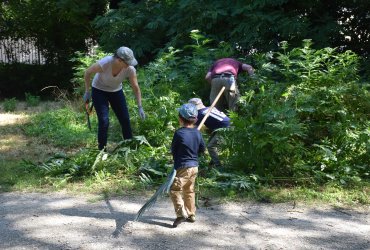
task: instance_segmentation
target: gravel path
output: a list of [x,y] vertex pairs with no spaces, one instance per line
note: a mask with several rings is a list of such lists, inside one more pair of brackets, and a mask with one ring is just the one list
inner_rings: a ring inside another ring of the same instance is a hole
[[231,203],[198,208],[196,223],[182,223],[178,228],[171,228],[174,215],[169,198],[161,198],[150,211],[145,214],[140,222],[132,222],[136,213],[145,202],[146,198],[119,197],[102,200],[92,196],[75,196],[59,193],[1,193],[0,198],[0,249],[160,249],[347,249],[370,249],[370,207],[351,210],[341,208],[325,207],[311,207],[289,204]]

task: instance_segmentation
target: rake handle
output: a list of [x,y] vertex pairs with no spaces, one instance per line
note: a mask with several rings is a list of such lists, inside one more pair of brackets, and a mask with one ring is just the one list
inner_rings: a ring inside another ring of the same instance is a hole
[[223,93],[225,89],[225,86],[223,86],[216,97],[212,104],[208,110],[206,114],[203,118],[201,122],[198,126],[197,129],[200,130],[201,130],[201,129],[209,115],[212,110]]

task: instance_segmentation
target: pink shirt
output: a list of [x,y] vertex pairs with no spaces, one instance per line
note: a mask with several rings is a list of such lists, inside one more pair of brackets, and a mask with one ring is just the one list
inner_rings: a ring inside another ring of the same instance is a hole
[[209,70],[210,73],[211,71],[211,77],[212,77],[216,74],[226,73],[230,73],[234,75],[235,77],[237,76],[239,72],[243,71],[242,66],[243,64],[240,62],[234,59],[230,58],[225,58],[217,60],[214,64],[213,64]]

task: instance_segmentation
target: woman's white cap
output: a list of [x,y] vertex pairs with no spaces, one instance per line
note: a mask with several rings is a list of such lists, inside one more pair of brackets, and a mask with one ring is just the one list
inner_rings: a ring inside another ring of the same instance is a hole
[[134,56],[134,54],[132,50],[130,48],[126,47],[123,46],[123,47],[118,48],[116,54],[119,58],[126,62],[128,65],[132,66],[136,66],[138,63]]

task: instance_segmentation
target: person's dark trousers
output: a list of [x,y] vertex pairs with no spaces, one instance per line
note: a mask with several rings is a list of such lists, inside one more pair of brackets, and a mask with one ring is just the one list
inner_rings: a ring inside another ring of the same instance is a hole
[[98,120],[98,147],[100,151],[106,146],[107,142],[108,131],[109,123],[109,103],[114,112],[121,126],[124,139],[132,139],[132,132],[130,123],[130,119],[125,97],[123,91],[121,90],[114,92],[109,92],[103,91],[92,87],[92,98],[93,104],[97,114]]
[[217,148],[219,144],[219,139],[217,133],[217,131],[212,131],[208,141],[207,146],[208,152],[211,158],[211,163],[216,167],[221,167],[221,163],[219,159],[218,152]]

